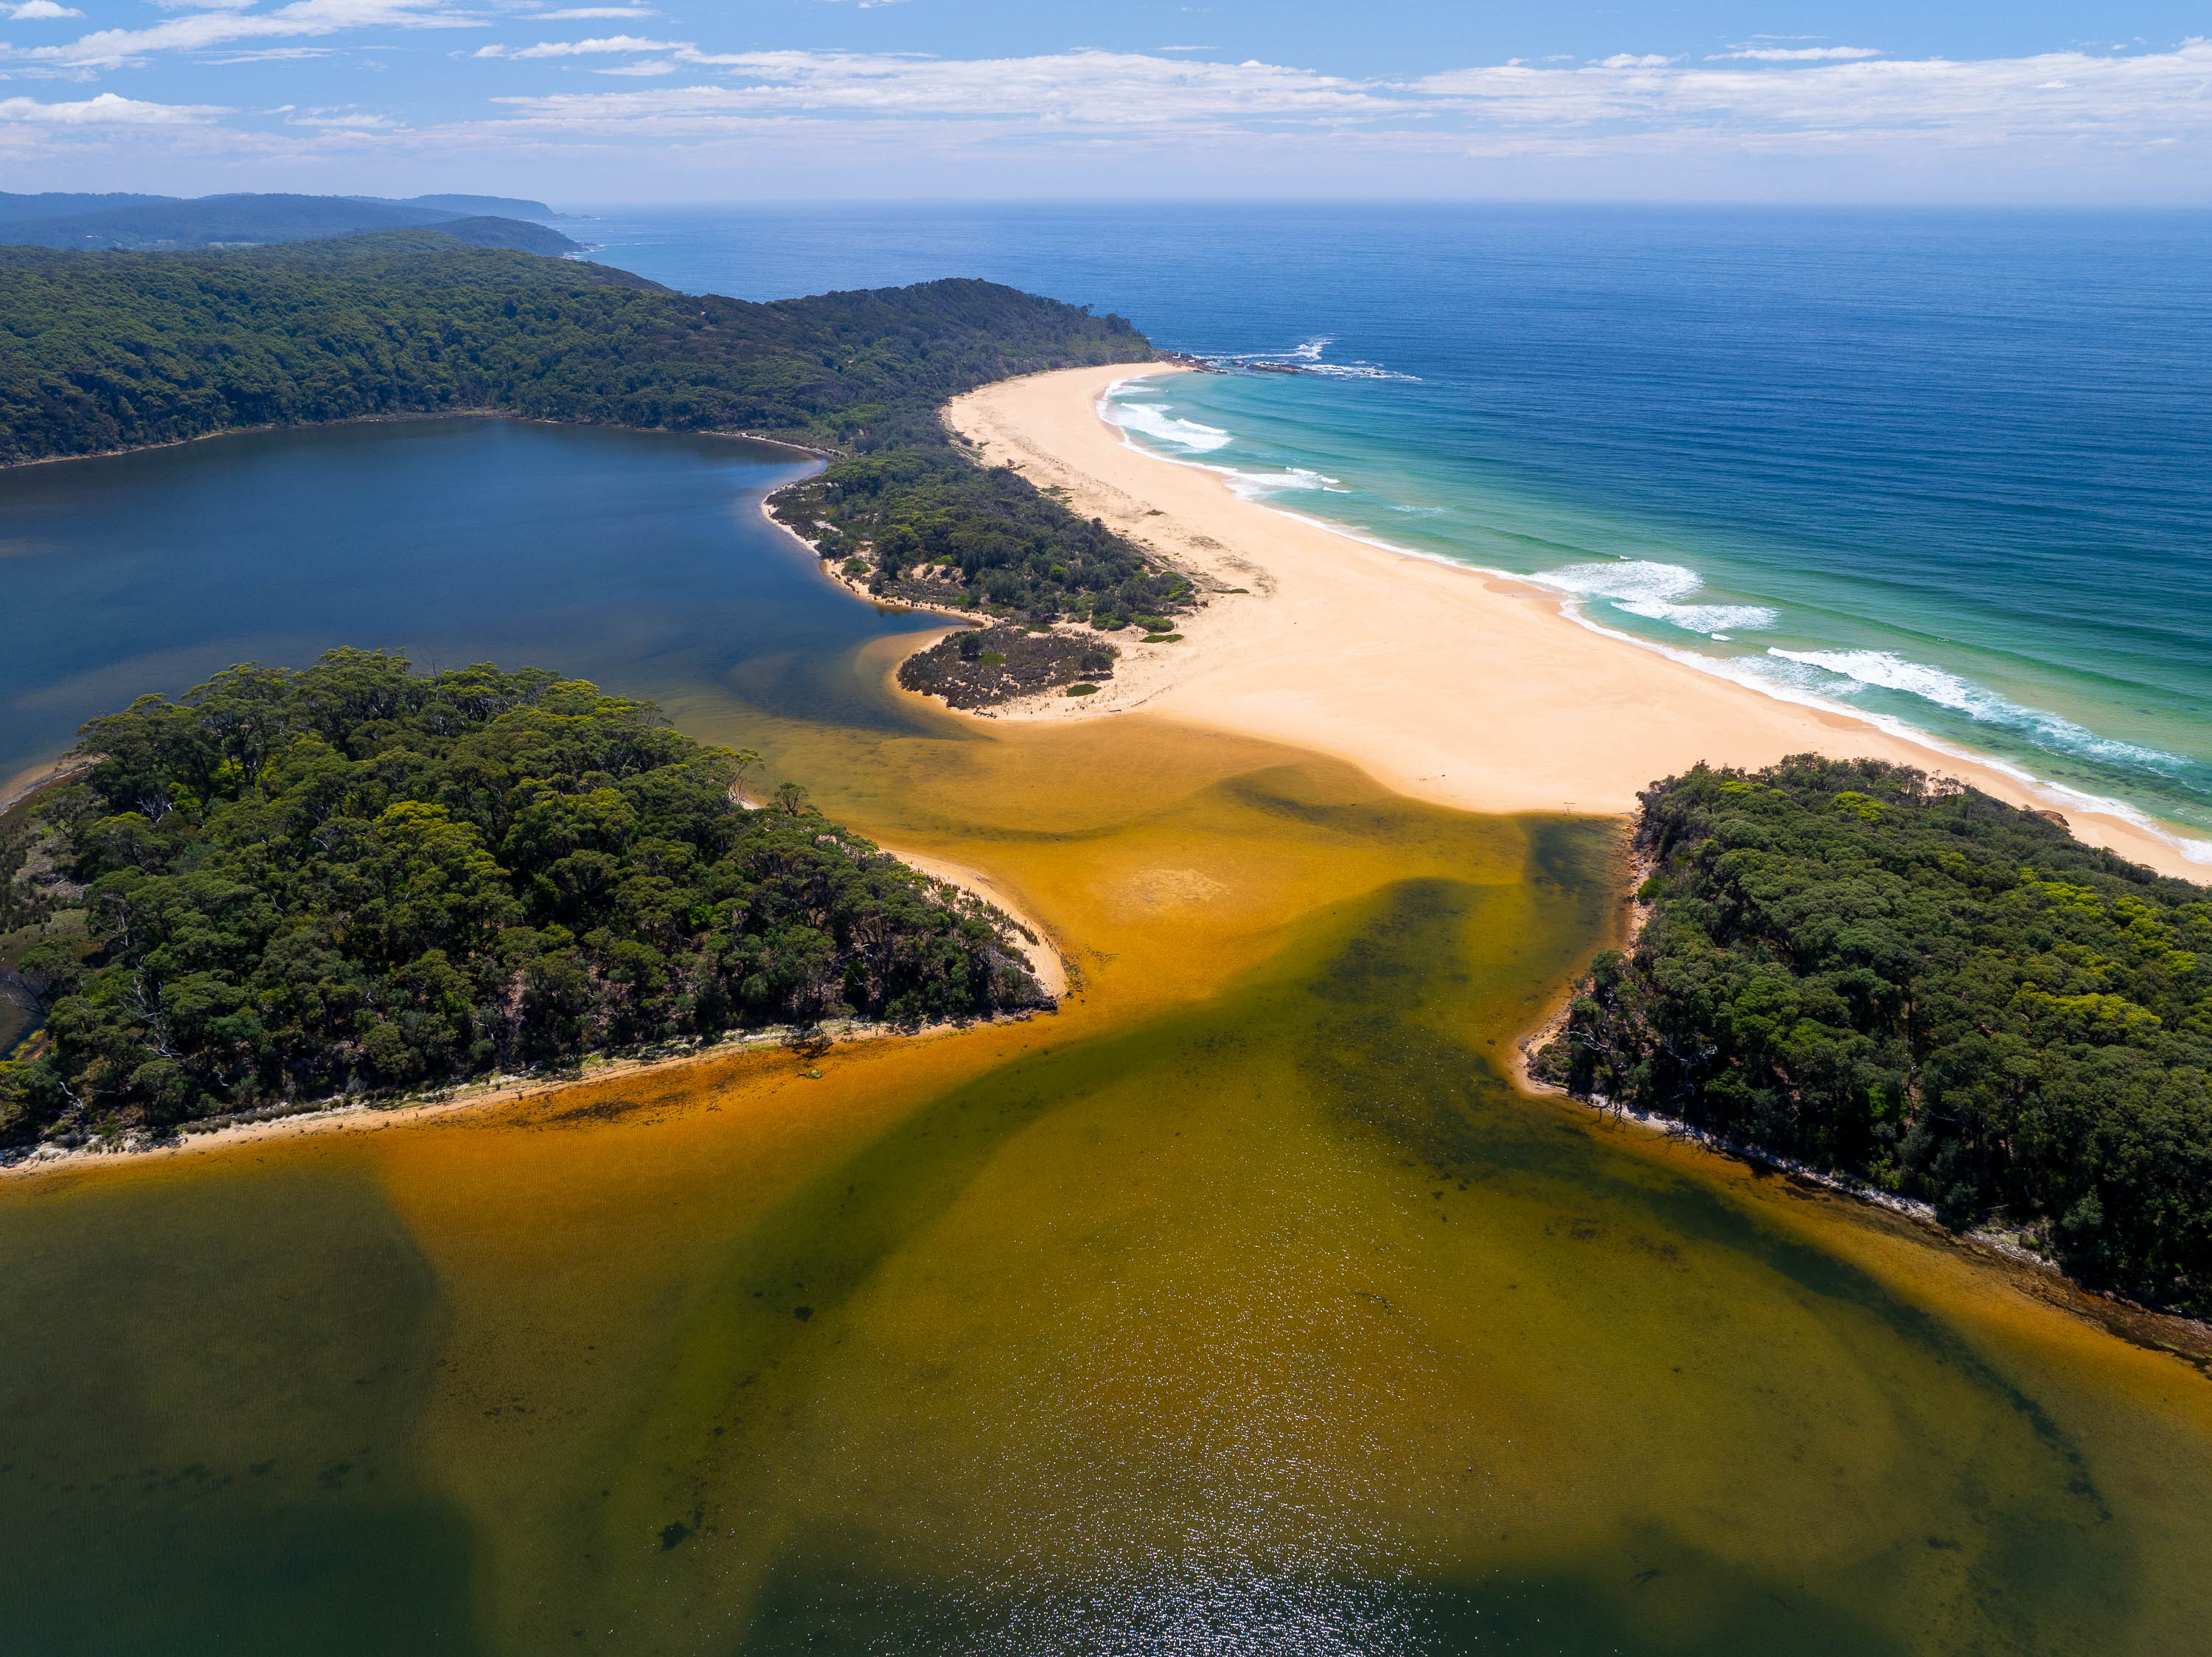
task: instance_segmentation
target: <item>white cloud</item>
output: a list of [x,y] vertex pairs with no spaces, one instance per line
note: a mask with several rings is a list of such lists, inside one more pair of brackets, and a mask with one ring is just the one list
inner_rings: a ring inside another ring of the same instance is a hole
[[202,58],[199,61],[219,65],[262,62],[319,59],[336,55],[342,49],[331,46],[290,46],[247,49],[228,52],[222,56]]
[[287,125],[327,130],[363,131],[385,131],[393,129],[398,124],[389,117],[349,107],[337,108],[284,111]]
[[0,99],[0,123],[52,126],[173,126],[203,122],[235,112],[223,107],[165,105],[130,99],[105,92],[84,101],[64,103],[40,103],[28,97]]
[[[711,52],[693,43],[613,34],[478,52],[507,61],[501,79],[540,66],[538,79],[492,101],[490,117],[392,129],[268,117],[219,125],[205,112],[130,116],[128,101],[15,108],[109,110],[107,117],[12,115],[1,151],[137,147],[182,155],[310,159],[368,145],[436,168],[457,155],[599,178],[612,191],[647,175],[669,192],[713,188],[774,162],[794,190],[853,191],[856,180],[915,180],[946,194],[1076,190],[1203,194],[1208,187],[1268,193],[1518,194],[1598,192],[1678,198],[1707,193],[1698,180],[1728,177],[1758,199],[1853,192],[1848,198],[2212,200],[2212,41],[2117,57],[2085,50],[1974,61],[1885,59],[1863,48],[1752,39],[1730,52],[1826,54],[1693,63],[1626,53],[1594,64],[1519,62],[1461,69],[1401,82],[1334,76],[1284,64],[1090,51],[960,61],[905,54],[789,51]],[[230,55],[333,50],[340,17],[405,18],[402,27],[450,27],[524,9],[511,3],[464,15],[457,0],[297,0],[264,13],[179,15],[145,32],[182,51],[174,29],[234,30],[216,50]],[[17,48],[0,67],[21,75],[91,73]],[[172,125],[172,136],[69,135],[68,123]],[[553,90],[554,64],[590,70]],[[274,21],[289,33],[240,34],[236,26]],[[599,88],[599,75],[638,83]]]
[[[659,40],[625,35],[620,35],[566,42],[541,42],[528,47],[507,51],[501,55],[521,60],[602,54],[676,52],[687,52],[693,51],[689,43]],[[489,49],[477,56],[494,55]]]
[[2151,138],[2171,128],[2212,132],[2212,43],[2195,40],[2169,52],[2118,58],[2073,52],[1978,61],[1820,58],[1712,68],[1627,54],[1572,69],[1513,64],[1437,73],[1407,83],[1360,82],[1254,61],[1234,65],[1096,51],[1019,58],[948,60],[909,56],[784,51],[714,55],[688,45],[621,36],[527,48],[530,56],[658,52],[667,61],[721,71],[728,84],[499,98],[522,122],[607,131],[634,123],[710,132],[720,124],[773,115],[824,123],[844,118],[980,120],[1003,128],[1121,130],[1281,123],[1452,125],[1474,134],[1548,130],[1560,141],[1602,125],[1612,140],[1641,133],[1705,131],[1721,140],[1757,133],[1820,132],[1838,142],[1909,130],[1947,131],[1995,143],[2017,132],[2065,131]]
[[249,40],[325,36],[368,26],[415,29],[483,27],[483,19],[453,9],[445,0],[296,0],[267,13],[204,9],[140,29],[98,30],[65,46],[24,48],[0,46],[0,60],[70,70],[112,69],[142,61],[161,52],[206,51]]
[[553,10],[532,12],[526,15],[534,21],[629,20],[644,20],[661,14],[646,8],[599,7],[579,7]]
[[13,6],[5,14],[9,21],[31,21],[83,16],[82,11],[57,3],[55,0],[22,0],[22,3]]
[[1434,74],[1411,83],[1410,92],[1452,102],[1478,122],[1510,129],[1549,129],[1564,133],[1602,124],[1649,131],[1820,133],[1838,141],[1910,131],[1998,143],[2029,133],[2097,133],[2124,140],[2148,140],[2172,129],[2212,132],[2212,45],[2200,38],[2163,53],[2116,58],[2073,52],[1975,61],[1884,59],[1778,68],[1550,70],[1505,66]]
[[1881,56],[1879,49],[1846,46],[1826,46],[1804,48],[1746,47],[1723,53],[1709,54],[1706,62],[1747,59],[1767,62],[1806,62],[1821,60],[1853,60]]
[[[793,51],[708,55],[685,46],[672,53],[680,63],[722,69],[744,85],[692,87],[635,94],[578,94],[498,99],[541,123],[600,125],[640,119],[703,122],[779,112],[921,118],[978,117],[992,120],[1109,128],[1255,119],[1395,117],[1409,113],[1405,97],[1346,80],[1266,64],[1220,64],[1104,52],[1077,52],[1026,58],[957,60]],[[583,42],[572,49],[617,50],[611,43]],[[638,43],[635,50],[662,50],[665,43]]]

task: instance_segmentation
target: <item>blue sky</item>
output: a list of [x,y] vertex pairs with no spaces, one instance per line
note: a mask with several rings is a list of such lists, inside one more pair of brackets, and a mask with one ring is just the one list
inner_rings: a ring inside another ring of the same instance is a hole
[[574,204],[819,197],[1267,197],[2207,204],[2212,198],[2212,3],[1751,3],[1514,6],[1399,0],[1197,4],[993,0],[778,0],[562,4],[561,0],[0,0],[0,188],[202,192],[252,189],[398,194],[475,189]]

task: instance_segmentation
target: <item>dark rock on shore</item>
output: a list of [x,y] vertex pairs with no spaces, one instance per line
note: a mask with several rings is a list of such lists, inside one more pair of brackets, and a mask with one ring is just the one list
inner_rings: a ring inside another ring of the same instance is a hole
[[901,686],[915,692],[944,697],[952,708],[971,710],[1077,683],[1109,679],[1119,652],[1102,641],[1052,632],[1032,633],[1018,627],[997,625],[953,634],[903,662],[897,675]]

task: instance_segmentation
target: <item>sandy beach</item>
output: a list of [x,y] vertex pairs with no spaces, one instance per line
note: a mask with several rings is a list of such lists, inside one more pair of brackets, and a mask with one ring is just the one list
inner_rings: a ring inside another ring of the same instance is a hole
[[1184,624],[1182,643],[1130,646],[1109,690],[1093,698],[1043,698],[1002,710],[1000,717],[1096,719],[1127,709],[1318,750],[1359,765],[1385,786],[1413,797],[1477,812],[1631,813],[1639,789],[1700,761],[1758,768],[1796,752],[1884,758],[1955,777],[2017,806],[2062,811],[2076,835],[2164,872],[2203,882],[2212,871],[2142,824],[2045,796],[2003,771],[1900,738],[1845,713],[1785,703],[1577,622],[1552,590],[1382,549],[1235,496],[1218,472],[1139,452],[1097,413],[1098,399],[1117,381],[1179,371],[1118,364],[1049,373],[993,385],[955,400],[947,417],[988,464],[1014,464],[1040,487],[1064,489],[1068,506],[1151,546],[1218,595]]

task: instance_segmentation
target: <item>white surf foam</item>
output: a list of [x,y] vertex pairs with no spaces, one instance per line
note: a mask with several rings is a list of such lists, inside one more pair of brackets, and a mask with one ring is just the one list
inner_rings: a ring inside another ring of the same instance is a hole
[[1702,577],[1684,566],[1645,560],[1583,563],[1539,574],[1527,578],[1588,598],[1603,598],[1621,612],[1705,634],[1771,628],[1778,622],[1778,612],[1768,606],[1680,603],[1703,588]]
[[1288,350],[1243,352],[1217,355],[1206,360],[1225,366],[1249,363],[1279,362],[1294,365],[1305,374],[1326,378],[1378,380],[1419,383],[1419,376],[1394,371],[1369,362],[1333,363],[1322,361],[1322,354],[1334,341],[1334,336],[1317,336]]
[[1420,377],[1368,364],[1340,364],[1314,362],[1304,365],[1304,372],[1310,375],[1328,378],[1370,380],[1420,383]]
[[2178,776],[2189,769],[2190,762],[2177,755],[2100,735],[2060,715],[2019,704],[1946,670],[1911,661],[1892,652],[1865,649],[1802,651],[1770,648],[1767,656],[1820,675],[1808,688],[1856,697],[1871,687],[1911,694],[1982,722],[2004,726],[2051,751]]
[[1227,446],[1234,437],[1224,429],[1176,417],[1164,406],[1112,398],[1104,405],[1108,420],[1125,429],[1196,452],[1209,452]]
[[1340,480],[1308,468],[1291,467],[1279,472],[1258,472],[1221,468],[1231,490],[1242,498],[1258,501],[1267,496],[1284,491],[1317,490],[1334,493],[1352,493]]

